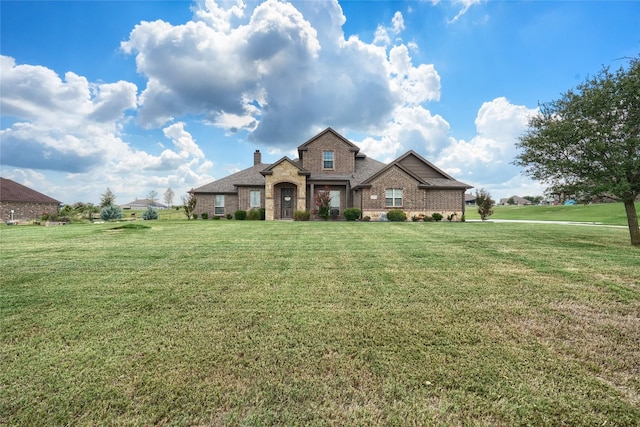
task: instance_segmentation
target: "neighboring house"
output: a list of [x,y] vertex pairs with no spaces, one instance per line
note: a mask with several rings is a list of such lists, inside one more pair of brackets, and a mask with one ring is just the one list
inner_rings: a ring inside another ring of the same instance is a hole
[[148,199],[138,199],[123,205],[119,206],[123,209],[147,209],[148,207],[152,207],[158,209],[167,209],[167,206],[159,202]]
[[401,209],[409,216],[423,214],[441,213],[447,216],[455,212],[460,219],[465,209],[465,192],[470,186],[456,180],[412,150],[388,164],[369,158],[355,145],[332,129],[328,128],[298,147],[299,158],[294,160],[284,157],[272,164],[262,164],[259,149],[254,154],[254,166],[191,190],[197,200],[195,213],[220,216],[254,208],[265,208],[265,220],[292,219],[295,211],[316,210],[315,195],[326,188],[330,190],[332,217],[343,218],[344,208],[358,207],[364,215],[376,220],[390,209]]
[[468,193],[465,193],[464,197],[465,199],[465,204],[469,206],[469,205],[474,206],[476,205],[476,196],[472,194]]
[[528,200],[521,197],[515,195],[508,198],[504,198],[500,199],[499,204],[500,205],[514,205],[521,206],[530,205],[533,203],[532,202]]
[[61,202],[48,196],[8,179],[0,177],[0,221],[27,221],[41,218],[43,213],[58,213]]

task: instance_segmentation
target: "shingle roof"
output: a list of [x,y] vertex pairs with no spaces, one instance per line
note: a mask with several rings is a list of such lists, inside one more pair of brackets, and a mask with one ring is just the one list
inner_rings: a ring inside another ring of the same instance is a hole
[[151,199],[137,199],[133,201],[126,204],[120,206],[131,206],[150,207],[167,208],[167,206],[159,202],[150,200]]
[[0,201],[5,202],[21,202],[44,203],[48,203],[59,204],[59,201],[25,186],[8,179],[0,177]]
[[265,178],[260,172],[271,165],[261,163],[214,181],[192,190],[195,193],[237,193],[237,185],[246,186],[265,186]]

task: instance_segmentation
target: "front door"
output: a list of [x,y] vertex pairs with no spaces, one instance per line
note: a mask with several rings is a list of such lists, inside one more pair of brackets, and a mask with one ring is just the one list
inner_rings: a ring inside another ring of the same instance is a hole
[[282,188],[281,193],[282,200],[281,201],[281,219],[289,219],[293,218],[294,194],[294,188]]

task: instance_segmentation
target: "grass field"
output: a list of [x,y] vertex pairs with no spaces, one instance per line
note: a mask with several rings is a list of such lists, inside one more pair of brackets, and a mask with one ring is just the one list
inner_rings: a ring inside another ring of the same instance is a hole
[[108,224],[83,224],[54,227],[17,226],[1,228],[0,329],[0,425],[242,425],[581,425],[636,426],[640,417],[640,252],[629,245],[627,228],[501,223],[393,223],[202,221],[173,220]]
[[[601,203],[603,204],[580,205],[566,206],[562,205],[524,206],[494,206],[494,214],[488,219],[531,220],[566,221],[585,222],[596,222],[611,225],[628,225],[625,209],[623,203]],[[478,219],[480,218],[475,207],[471,206],[467,208],[467,213],[466,217],[470,219]],[[640,203],[636,203],[636,210],[640,215]]]

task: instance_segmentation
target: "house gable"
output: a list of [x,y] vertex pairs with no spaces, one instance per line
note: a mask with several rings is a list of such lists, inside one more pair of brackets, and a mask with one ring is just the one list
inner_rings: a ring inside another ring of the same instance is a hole
[[427,182],[431,179],[435,178],[438,179],[454,179],[413,151],[409,151],[394,162],[401,165],[414,174],[419,177],[422,181]]
[[[359,148],[329,127],[323,131],[298,147],[298,151],[302,167],[314,174],[335,175],[345,175],[352,174],[355,170],[355,159]],[[327,167],[329,162],[331,162],[331,166]]]
[[291,175],[291,176],[295,174],[300,175],[309,175],[309,172],[302,168],[299,164],[285,156],[261,171],[260,173],[264,176],[271,175]]

